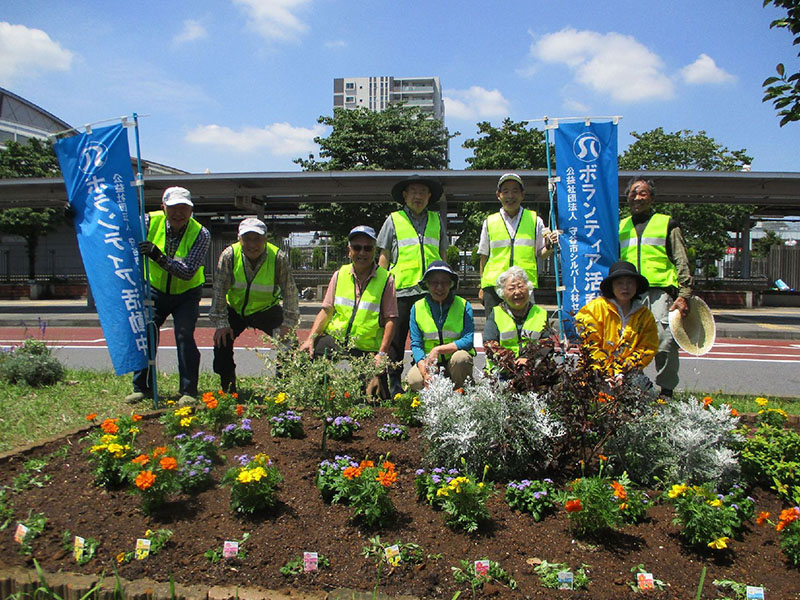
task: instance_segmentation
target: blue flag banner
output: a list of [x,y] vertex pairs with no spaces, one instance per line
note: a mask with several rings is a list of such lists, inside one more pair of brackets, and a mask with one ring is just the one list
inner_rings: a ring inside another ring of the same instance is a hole
[[75,211],[74,225],[83,262],[114,368],[118,375],[147,367],[147,339],[144,315],[142,271],[139,262],[138,243],[142,238],[135,190],[132,184],[133,176],[126,129],[120,124],[115,126],[96,128],[88,132],[59,140],[54,144],[70,202]]
[[[587,303],[600,294],[600,283],[607,274],[609,267],[619,258],[619,214],[617,140],[618,128],[616,124],[575,122],[558,125],[554,130],[555,138],[558,212],[558,228],[562,231],[561,252],[562,284],[565,288],[563,303],[564,312],[571,316]],[[565,324],[565,331],[574,335],[574,324],[570,317]]]

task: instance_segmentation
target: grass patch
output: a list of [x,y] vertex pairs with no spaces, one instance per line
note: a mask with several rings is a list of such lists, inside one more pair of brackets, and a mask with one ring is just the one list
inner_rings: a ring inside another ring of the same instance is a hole
[[[677,393],[676,397],[680,399],[688,399],[691,395],[700,400],[709,395],[713,400],[713,406],[718,407],[723,404],[727,404],[741,413],[757,413],[761,408],[755,401],[756,395],[740,395],[717,392],[692,391],[688,392]],[[787,414],[800,414],[800,398],[769,396],[760,396],[767,399],[769,402],[768,406],[771,408],[784,410]]]

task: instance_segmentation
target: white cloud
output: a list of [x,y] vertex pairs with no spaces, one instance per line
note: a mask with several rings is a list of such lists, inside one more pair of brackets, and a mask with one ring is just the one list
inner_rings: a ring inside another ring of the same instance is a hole
[[608,95],[617,102],[632,102],[654,99],[668,99],[674,95],[673,81],[664,73],[664,64],[659,56],[632,37],[613,32],[605,34],[587,30],[579,31],[573,28],[566,28],[561,31],[543,36],[531,44],[531,56],[535,59],[544,62],[565,64],[573,73],[575,81],[600,93]]
[[338,48],[344,48],[348,46],[347,42],[343,40],[331,40],[325,42],[324,45],[327,48],[335,49]]
[[313,142],[314,137],[323,135],[326,129],[323,125],[316,125],[312,128],[295,127],[287,123],[273,123],[262,128],[245,127],[237,132],[228,127],[213,124],[196,127],[185,136],[185,141],[192,143],[231,149],[244,153],[266,150],[272,155],[281,156],[296,156],[317,151],[319,147]]
[[248,25],[260,35],[268,40],[289,41],[308,30],[308,26],[295,15],[294,11],[300,9],[303,5],[308,4],[310,0],[233,0],[235,4],[242,7],[248,18]]
[[182,31],[173,38],[173,43],[180,44],[205,38],[208,36],[206,29],[199,21],[191,19],[184,21]]
[[446,113],[448,118],[465,119],[500,117],[508,116],[510,109],[509,103],[499,90],[488,90],[479,86],[473,86],[465,90],[445,89],[445,95],[443,99]]
[[689,84],[720,84],[734,81],[735,77],[723,69],[717,66],[713,58],[703,53],[699,55],[695,62],[681,69],[681,74],[685,82]]
[[73,57],[73,53],[51,39],[48,34],[39,29],[31,29],[21,25],[13,25],[7,22],[0,22],[0,81],[6,82],[25,75],[36,74],[41,71],[66,71],[70,69]]
[[566,110],[574,112],[579,114],[573,116],[581,116],[587,113],[592,109],[587,105],[575,99],[568,98],[564,100],[563,105]]

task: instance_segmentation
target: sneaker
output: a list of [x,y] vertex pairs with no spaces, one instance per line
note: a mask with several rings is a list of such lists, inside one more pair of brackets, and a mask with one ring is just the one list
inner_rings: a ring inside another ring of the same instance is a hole
[[196,404],[196,398],[190,395],[184,394],[179,399],[177,403],[178,407],[189,406]]
[[134,404],[142,401],[149,397],[145,393],[136,391],[132,393],[125,397],[124,401],[130,404]]

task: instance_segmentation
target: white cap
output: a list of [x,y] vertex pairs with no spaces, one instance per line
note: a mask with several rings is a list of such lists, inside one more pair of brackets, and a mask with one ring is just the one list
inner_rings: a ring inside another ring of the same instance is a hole
[[180,204],[185,204],[193,207],[190,191],[182,187],[176,187],[167,188],[164,192],[162,197],[162,201],[165,206],[174,206]]
[[239,223],[238,234],[240,237],[247,233],[256,233],[260,235],[266,235],[267,228],[265,224],[260,220],[251,216],[250,218],[246,218]]

